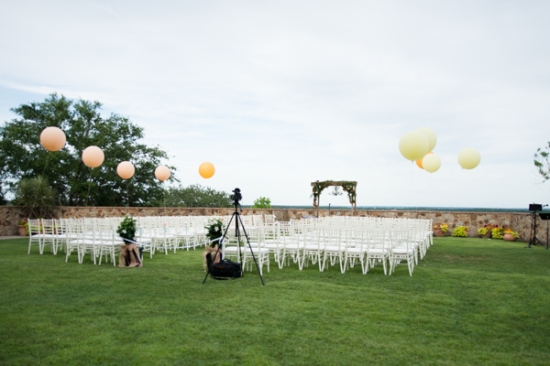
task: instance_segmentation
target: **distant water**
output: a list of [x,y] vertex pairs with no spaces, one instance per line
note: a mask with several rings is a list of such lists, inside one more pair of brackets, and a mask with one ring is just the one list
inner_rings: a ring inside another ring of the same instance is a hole
[[[419,206],[415,207],[411,206],[358,206],[357,210],[377,210],[388,211],[392,210],[409,211],[447,211],[470,212],[529,212],[528,208],[492,208],[470,207],[423,207]],[[271,208],[280,209],[312,209],[312,206],[274,206]],[[331,206],[330,210],[350,210],[350,206]],[[320,206],[321,209],[329,209],[329,206]],[[250,208],[250,206],[242,206],[246,208]],[[547,208],[543,211],[548,212]]]

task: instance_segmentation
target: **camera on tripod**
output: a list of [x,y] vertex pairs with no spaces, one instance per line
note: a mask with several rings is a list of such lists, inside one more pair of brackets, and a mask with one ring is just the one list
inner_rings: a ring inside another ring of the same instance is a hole
[[529,211],[536,213],[537,212],[542,211],[543,205],[541,204],[529,204]]
[[239,188],[235,188],[232,192],[235,193],[229,197],[233,201],[233,205],[237,206],[238,204],[239,206],[239,201],[242,200],[241,190]]

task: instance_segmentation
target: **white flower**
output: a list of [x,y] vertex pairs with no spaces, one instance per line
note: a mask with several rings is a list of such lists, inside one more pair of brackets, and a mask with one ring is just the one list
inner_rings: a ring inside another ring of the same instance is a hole
[[122,234],[126,234],[126,230],[124,229],[121,230]]
[[219,229],[216,225],[216,227],[214,227],[214,231],[217,232],[219,231]]

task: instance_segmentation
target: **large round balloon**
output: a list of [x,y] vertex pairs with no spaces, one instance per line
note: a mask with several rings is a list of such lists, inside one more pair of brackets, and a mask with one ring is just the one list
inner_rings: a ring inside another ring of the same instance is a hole
[[478,166],[480,162],[481,158],[480,153],[475,148],[468,147],[461,150],[458,156],[458,162],[460,166],[464,169],[472,169]]
[[435,172],[439,169],[441,165],[441,161],[439,157],[437,155],[433,154],[427,154],[423,159],[422,163],[424,170],[425,170],[431,173]]
[[129,179],[134,175],[135,171],[134,165],[130,162],[126,161],[122,161],[117,167],[117,174],[123,179]]
[[416,163],[419,168],[424,169],[423,166],[422,162],[425,156],[427,156],[429,154],[433,154],[433,152],[431,151],[429,152],[428,153],[428,154],[421,158],[416,160]]
[[170,176],[171,174],[169,168],[165,166],[158,166],[155,171],[155,175],[158,180],[162,182],[163,181],[164,181],[171,177]]
[[64,133],[61,129],[57,127],[52,126],[46,128],[41,132],[40,137],[40,141],[42,145],[46,150],[51,151],[58,151],[62,149],[66,141],[66,137]]
[[203,162],[199,167],[199,173],[201,176],[202,177],[206,179],[210,178],[214,175],[215,171],[214,165],[212,163],[208,162]]
[[409,160],[414,161],[423,157],[428,153],[429,149],[429,145],[428,138],[422,133],[418,131],[412,131],[404,134],[401,138],[399,144],[399,149],[401,153],[405,158]]
[[91,168],[95,168],[100,166],[103,163],[104,159],[104,154],[102,150],[98,147],[96,146],[88,146],[82,153],[82,159],[85,165]]
[[422,127],[415,130],[422,133],[427,137],[429,144],[429,149],[427,150],[431,151],[435,148],[437,141],[437,137],[434,131],[431,129],[427,127]]

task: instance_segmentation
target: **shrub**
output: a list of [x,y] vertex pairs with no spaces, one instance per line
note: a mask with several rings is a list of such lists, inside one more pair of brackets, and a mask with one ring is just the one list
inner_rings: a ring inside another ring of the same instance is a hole
[[265,197],[260,197],[254,201],[254,206],[253,204],[252,208],[271,208],[271,202],[269,198]]
[[460,225],[462,226],[457,226],[453,231],[452,236],[455,237],[468,237],[468,232],[469,228],[466,226],[464,226]]

